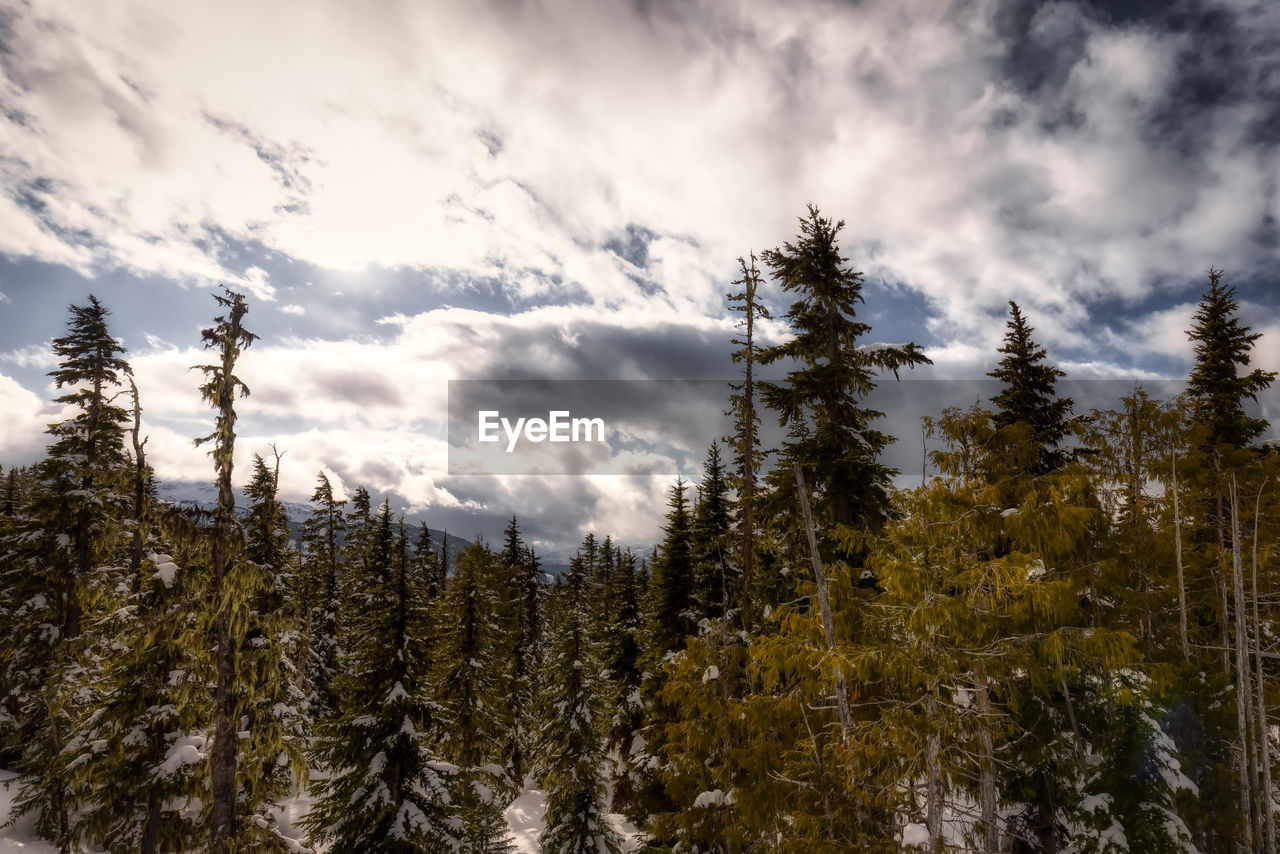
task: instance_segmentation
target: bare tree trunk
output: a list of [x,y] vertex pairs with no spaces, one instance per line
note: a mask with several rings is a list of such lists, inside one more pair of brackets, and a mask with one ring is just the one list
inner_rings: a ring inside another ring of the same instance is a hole
[[146,815],[142,837],[140,841],[140,854],[156,854],[158,847],[158,835],[162,804],[157,790],[153,789],[148,796],[146,808]]
[[1224,530],[1224,510],[1221,493],[1217,492],[1216,499],[1217,512],[1215,520],[1219,560],[1218,570],[1215,574],[1215,581],[1218,592],[1221,617],[1220,624],[1221,654],[1221,665],[1223,674],[1230,677],[1231,672],[1230,651],[1232,646],[1229,627],[1230,620],[1229,599],[1223,566],[1227,554],[1226,543],[1226,534]]
[[931,688],[927,698],[928,732],[926,745],[927,797],[926,826],[930,842],[930,850],[937,854],[942,851],[942,821],[943,799],[941,772],[941,737],[938,731],[938,689],[936,683]]
[[[798,463],[794,467],[796,482],[810,548],[826,645],[829,652],[834,651],[836,646],[832,613],[826,579],[818,549],[815,531],[807,495],[803,473]],[[838,713],[846,739],[853,727],[846,682],[841,668],[837,664],[836,671],[836,697]]]
[[140,426],[141,411],[139,395],[135,381],[130,376],[130,386],[134,403],[133,407],[134,421],[131,433],[135,464],[134,487],[134,528],[130,550],[130,568],[132,572],[131,584],[133,592],[139,592],[141,581],[141,567],[144,543],[143,520],[145,509],[145,445],[149,438],[140,438]]
[[1264,487],[1260,488],[1255,503],[1252,545],[1252,600],[1253,644],[1256,698],[1257,746],[1256,750],[1261,777],[1258,811],[1264,841],[1264,854],[1276,854],[1276,843],[1274,823],[1274,807],[1272,797],[1271,760],[1270,739],[1265,699],[1265,678],[1261,648],[1261,627],[1258,608],[1258,533],[1260,510],[1260,500]]
[[1246,651],[1247,626],[1243,588],[1236,482],[1233,474],[1230,485],[1231,517],[1231,549],[1234,602],[1237,720],[1240,763],[1239,768],[1240,804],[1244,821],[1244,835],[1241,842],[1241,850],[1247,852],[1254,851],[1253,814],[1252,806],[1256,768],[1248,739],[1251,697],[1250,668]]
[[1188,633],[1188,620],[1181,534],[1181,523],[1176,465],[1176,451],[1172,457],[1172,484],[1175,530],[1175,549],[1178,595],[1180,640],[1184,662],[1190,662],[1190,653]]
[[979,660],[976,665],[977,705],[981,720],[979,727],[980,762],[980,810],[983,838],[982,854],[999,854],[999,831],[997,811],[997,796],[995,779],[993,742],[990,725],[991,708],[988,681],[983,662]]

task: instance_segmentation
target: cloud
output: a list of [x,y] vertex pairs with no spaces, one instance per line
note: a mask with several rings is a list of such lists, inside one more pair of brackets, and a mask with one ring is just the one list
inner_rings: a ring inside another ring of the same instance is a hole
[[[925,338],[940,377],[981,377],[992,363],[1010,298],[1020,301],[1054,358],[1083,375],[1131,374],[1148,358],[1184,364],[1188,289],[1209,265],[1228,266],[1234,281],[1269,280],[1277,260],[1280,189],[1280,15],[1272,4],[1235,0],[1134,20],[1085,3],[939,2],[788,3],[472,2],[379,5],[377,12],[333,1],[164,5],[125,0],[72,7],[40,0],[9,6],[0,63],[0,252],[102,276],[108,271],[202,287],[222,281],[280,308],[271,321],[301,334],[260,341],[245,354],[245,442],[287,446],[290,494],[308,494],[317,467],[445,512],[498,516],[503,502],[528,501],[554,515],[546,532],[568,530],[574,500],[601,521],[644,505],[648,526],[660,511],[653,480],[560,482],[446,479],[442,462],[444,383],[449,377],[663,377],[723,374],[730,327],[722,302],[739,255],[790,240],[807,201],[846,221],[844,251],[869,280],[917,295],[907,315],[886,317],[896,339]],[[162,469],[196,477],[209,465],[188,443],[210,420],[186,368],[208,358],[175,322],[137,335],[148,346],[132,353]],[[16,341],[11,363],[35,366],[34,341]],[[440,306],[460,293],[482,294],[463,307]],[[410,282],[390,300],[381,291],[391,279]],[[769,301],[788,302],[770,282]]]
[[[1154,133],[1183,100],[1181,76],[1197,41],[1159,21],[1114,23],[1075,3],[1046,4],[1011,32],[1007,5],[988,0],[958,9],[935,3],[668,5],[576,4],[561,0],[515,11],[499,3],[390,6],[359,15],[343,4],[222,4],[217,10],[129,3],[71,9],[44,3],[13,13],[3,80],[14,113],[0,127],[8,210],[0,206],[4,250],[75,266],[116,265],[186,281],[228,280],[270,300],[274,291],[259,267],[237,273],[230,253],[236,241],[254,240],[274,252],[331,270],[407,267],[497,277],[520,297],[582,289],[599,305],[636,305],[661,299],[678,312],[717,313],[734,255],[785,240],[806,200],[848,220],[848,249],[864,270],[928,294],[936,337],[976,342],[1012,296],[1041,312],[1044,337],[1067,346],[1086,346],[1084,301],[1106,294],[1136,301],[1166,280],[1226,258],[1245,276],[1266,269],[1276,252],[1256,236],[1277,205],[1277,157],[1256,135],[1273,99],[1275,82],[1260,78],[1230,103],[1187,105],[1179,122],[1204,128],[1190,149]],[[1262,50],[1278,24],[1261,4],[1226,7],[1241,51]],[[652,235],[639,255],[609,250],[626,234]],[[1008,60],[1027,41],[1041,58],[1017,68]]]
[[47,406],[34,394],[6,375],[0,373],[0,460],[9,465],[29,464],[37,459],[45,443],[44,431],[50,421],[55,420],[51,414],[53,406]]

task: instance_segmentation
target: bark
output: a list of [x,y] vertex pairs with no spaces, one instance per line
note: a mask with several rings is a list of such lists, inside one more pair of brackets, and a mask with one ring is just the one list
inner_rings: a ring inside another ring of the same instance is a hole
[[755,493],[754,444],[755,435],[753,330],[755,309],[754,304],[754,284],[750,282],[745,286],[747,295],[746,314],[745,374],[743,387],[744,403],[743,422],[743,459],[741,509],[743,614],[750,621],[750,607],[754,578],[754,497]]
[[139,592],[141,581],[141,567],[144,541],[143,530],[143,519],[145,508],[145,446],[147,438],[140,438],[140,428],[141,406],[136,383],[130,377],[130,383],[134,404],[134,423],[132,429],[132,443],[134,450],[135,467],[134,484],[134,528],[130,550],[130,568],[132,572],[131,584],[134,593]]
[[158,791],[152,789],[148,796],[146,810],[146,817],[142,837],[140,843],[140,854],[155,854],[158,850],[158,832],[162,805]]
[[941,772],[941,737],[938,731],[938,688],[934,683],[927,698],[927,712],[929,720],[929,727],[926,744],[927,799],[926,826],[929,837],[931,850],[937,854],[942,851],[942,821],[943,799]]
[[1221,666],[1223,674],[1230,677],[1231,671],[1230,651],[1232,646],[1229,628],[1230,616],[1227,587],[1223,567],[1227,552],[1224,525],[1224,509],[1220,491],[1216,496],[1217,511],[1215,520],[1219,562],[1218,570],[1215,574],[1215,581],[1219,599],[1220,619],[1219,623],[1221,644]]
[[[826,645],[829,652],[833,652],[836,647],[832,610],[828,593],[827,583],[817,545],[816,535],[807,495],[803,473],[798,463],[794,467],[799,498],[802,510],[811,553],[817,588],[817,592]],[[839,717],[846,739],[853,728],[847,688],[842,670],[836,665],[836,698]]]
[[1172,481],[1171,488],[1173,493],[1175,546],[1178,597],[1180,641],[1184,662],[1190,663],[1190,651],[1188,633],[1188,622],[1181,533],[1181,523],[1175,453],[1171,461]]
[[1255,674],[1257,738],[1257,753],[1261,776],[1261,788],[1258,799],[1259,819],[1263,836],[1264,854],[1276,854],[1276,843],[1274,823],[1274,805],[1272,797],[1271,761],[1270,739],[1265,699],[1265,679],[1262,659],[1258,602],[1258,532],[1260,509],[1260,501],[1263,489],[1259,489],[1255,504],[1252,549],[1252,575],[1251,579],[1252,595],[1253,647]]
[[990,727],[991,709],[988,680],[983,662],[979,660],[976,666],[977,688],[977,704],[980,717],[979,731],[980,761],[980,812],[982,831],[982,854],[999,854],[999,828],[998,824],[993,741]]
[[1235,648],[1237,677],[1236,687],[1239,766],[1240,806],[1244,822],[1243,834],[1239,847],[1242,852],[1252,852],[1254,848],[1252,806],[1256,768],[1248,740],[1248,721],[1251,716],[1250,703],[1252,695],[1249,664],[1246,649],[1247,630],[1243,587],[1236,485],[1234,475],[1230,484],[1231,513],[1231,552],[1234,595]]

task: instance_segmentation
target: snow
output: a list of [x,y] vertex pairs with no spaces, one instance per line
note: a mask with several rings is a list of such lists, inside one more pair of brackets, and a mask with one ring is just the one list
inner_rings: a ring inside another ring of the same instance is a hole
[[901,844],[904,848],[909,847],[927,847],[930,843],[930,838],[928,830],[924,825],[917,823],[910,823],[903,827],[901,838]]
[[[16,794],[16,773],[9,771],[0,771],[0,854],[56,854],[56,847],[36,838],[34,831],[34,816],[27,816],[9,828],[3,826],[8,819],[10,806]],[[515,851],[521,854],[540,854],[541,850],[538,840],[544,829],[545,791],[526,788],[504,811],[515,842]],[[284,849],[293,854],[306,854],[305,834],[298,824],[315,801],[305,787],[268,811]],[[641,834],[619,814],[607,814],[606,819],[622,839],[622,852],[636,852],[642,843]],[[195,748],[191,743],[174,747],[180,753],[187,747]],[[417,817],[403,815],[411,823]],[[725,800],[733,797],[721,795]],[[170,758],[176,753],[171,749]]]
[[[526,789],[508,806],[504,814],[512,833],[515,844],[514,850],[520,854],[541,854],[542,850],[538,841],[545,827],[544,819],[546,792],[536,789]],[[606,819],[622,839],[621,851],[633,852],[639,849],[642,839],[634,827],[618,814],[607,814]]]
[[727,794],[717,787],[716,789],[699,793],[692,804],[693,808],[709,808],[734,803],[736,799],[732,790]]
[[177,565],[171,562],[164,562],[157,565],[154,577],[162,582],[166,589],[172,588],[178,569]]
[[168,750],[165,760],[153,771],[157,777],[172,775],[184,766],[202,761],[206,755],[199,749],[204,746],[205,738],[198,736],[186,736],[178,739]]
[[35,815],[27,815],[12,826],[5,826],[9,819],[11,805],[17,794],[16,773],[9,771],[0,771],[0,851],[16,854],[55,854],[57,848],[36,838],[34,831]]

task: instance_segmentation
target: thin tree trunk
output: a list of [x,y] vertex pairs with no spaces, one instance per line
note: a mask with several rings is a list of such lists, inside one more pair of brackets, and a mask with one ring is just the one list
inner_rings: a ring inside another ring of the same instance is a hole
[[1218,571],[1215,575],[1216,586],[1218,591],[1221,616],[1220,625],[1221,653],[1220,651],[1222,672],[1229,677],[1231,673],[1230,650],[1232,646],[1229,629],[1230,615],[1227,586],[1223,566],[1227,553],[1224,526],[1224,509],[1220,490],[1215,497],[1217,506],[1216,527],[1219,561]]
[[1231,517],[1231,550],[1234,597],[1235,647],[1237,676],[1236,685],[1238,741],[1240,762],[1239,769],[1240,805],[1244,821],[1244,833],[1240,847],[1243,852],[1252,852],[1254,839],[1252,811],[1253,793],[1255,789],[1256,769],[1248,739],[1248,723],[1252,693],[1250,681],[1250,668],[1246,651],[1247,626],[1243,588],[1236,482],[1233,474],[1230,485]]
[[[833,652],[836,647],[833,618],[826,579],[818,549],[815,531],[802,470],[797,462],[794,467],[798,493],[809,543],[816,582],[818,598],[826,645],[829,652]],[[836,698],[838,712],[844,735],[847,739],[853,727],[847,688],[842,669],[836,664]]]
[[1190,651],[1188,633],[1188,620],[1181,534],[1181,523],[1176,466],[1176,451],[1172,457],[1171,467],[1172,471],[1172,488],[1174,506],[1175,538],[1175,552],[1178,594],[1180,641],[1184,662],[1190,663]]
[[141,567],[144,543],[143,522],[145,507],[145,472],[146,468],[144,448],[148,438],[140,438],[140,426],[141,411],[139,395],[135,381],[130,376],[130,386],[134,403],[133,409],[134,419],[132,430],[132,442],[135,460],[134,491],[134,528],[130,550],[130,567],[132,574],[131,583],[133,592],[138,593],[141,585]]
[[148,794],[146,809],[146,815],[142,837],[140,841],[140,854],[156,854],[158,847],[158,835],[162,804],[159,793],[154,787]]
[[981,720],[979,725],[980,765],[980,810],[983,843],[982,854],[999,854],[999,831],[997,811],[997,796],[995,779],[993,742],[990,724],[991,708],[988,682],[984,663],[980,660],[976,663],[977,705]]
[[1074,755],[1077,761],[1082,761],[1084,754],[1084,743],[1075,713],[1073,701],[1065,676],[1060,676],[1060,684],[1063,691],[1068,720],[1073,734]]
[[927,802],[926,817],[926,826],[929,838],[930,850],[937,854],[942,851],[942,821],[943,799],[941,772],[941,739],[938,729],[938,689],[936,683],[931,688],[927,699],[928,733],[926,741]]
[[749,627],[751,616],[751,601],[754,579],[754,505],[755,483],[754,457],[755,449],[753,352],[754,298],[754,284],[747,284],[746,318],[747,328],[746,335],[745,376],[743,388],[744,402],[743,425],[742,515],[741,522],[742,544],[742,611]]
[[1251,576],[1252,598],[1253,644],[1255,675],[1257,738],[1257,752],[1261,778],[1261,790],[1259,794],[1259,820],[1262,826],[1264,846],[1264,854],[1276,854],[1276,845],[1272,791],[1270,738],[1265,699],[1265,677],[1261,649],[1261,627],[1258,608],[1258,534],[1260,510],[1260,500],[1264,487],[1260,488],[1255,503],[1252,549],[1252,571]]

